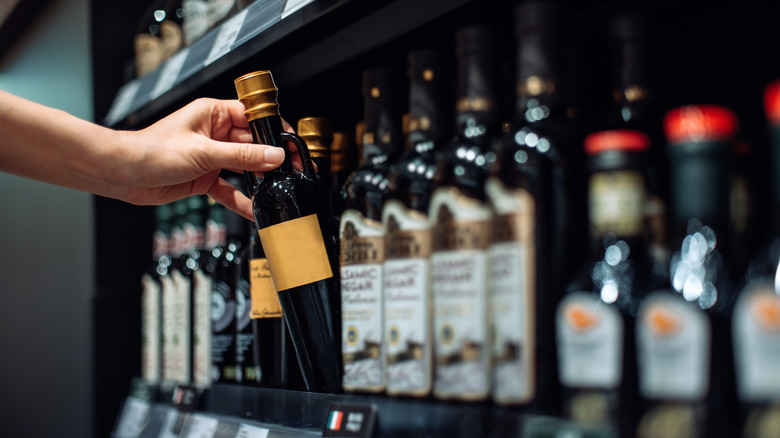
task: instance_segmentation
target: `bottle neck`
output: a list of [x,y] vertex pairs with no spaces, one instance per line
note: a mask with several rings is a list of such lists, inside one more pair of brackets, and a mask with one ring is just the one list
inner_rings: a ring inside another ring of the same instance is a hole
[[411,82],[410,87],[409,133],[408,138],[410,150],[416,153],[426,153],[439,147],[452,133],[451,115],[445,110],[452,106],[448,104],[449,88],[449,83],[441,79],[425,80],[418,79]]
[[255,119],[249,122],[249,126],[255,143],[263,144],[280,148],[285,151],[285,156],[281,165],[275,169],[264,172],[265,177],[276,175],[288,175],[293,173],[294,169],[292,163],[292,154],[289,150],[286,142],[281,140],[280,134],[284,131],[280,115],[273,115]]
[[472,141],[489,138],[493,138],[500,133],[499,104],[497,99],[496,87],[498,82],[496,76],[497,71],[495,67],[497,63],[493,52],[487,48],[479,51],[472,51],[467,54],[460,54],[458,61],[458,99],[456,103],[456,132],[459,137]]
[[564,55],[563,34],[552,25],[548,31],[540,30],[519,35],[517,43],[518,48],[516,78],[516,117],[524,123],[535,122],[556,114],[565,113],[563,69]]

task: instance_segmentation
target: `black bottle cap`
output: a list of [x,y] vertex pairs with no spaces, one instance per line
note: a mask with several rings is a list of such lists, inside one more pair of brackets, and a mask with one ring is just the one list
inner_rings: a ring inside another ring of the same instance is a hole
[[563,8],[560,3],[553,1],[533,1],[519,4],[515,10],[515,28],[518,35],[541,32],[559,31],[562,27]]
[[402,150],[403,141],[402,120],[405,91],[402,87],[404,78],[402,72],[396,69],[379,67],[363,70],[363,87],[365,132],[363,136],[363,158],[365,162],[377,161],[384,162]]

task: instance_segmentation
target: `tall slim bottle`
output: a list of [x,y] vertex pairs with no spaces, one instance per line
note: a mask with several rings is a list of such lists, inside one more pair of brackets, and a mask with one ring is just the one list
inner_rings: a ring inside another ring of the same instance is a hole
[[430,257],[432,246],[432,236],[428,213],[437,157],[440,150],[451,141],[452,130],[450,57],[448,52],[432,49],[419,49],[408,54],[408,74],[410,82],[408,151],[390,166],[388,174],[388,191],[382,214],[382,223],[386,231],[384,274],[384,335],[386,340],[387,372],[387,393],[391,395],[427,396],[431,393],[433,382],[432,302]]
[[156,228],[153,235],[153,246],[152,261],[148,269],[143,275],[141,281],[142,285],[141,346],[141,378],[149,384],[158,385],[162,379],[163,354],[162,349],[162,301],[163,279],[167,274],[172,259],[169,254],[171,243],[171,213],[169,204],[155,207],[155,218]]
[[344,370],[343,385],[346,391],[382,392],[386,386],[386,375],[383,315],[383,263],[385,256],[385,230],[382,224],[382,210],[388,187],[387,173],[389,167],[401,153],[403,145],[401,122],[403,110],[403,81],[398,71],[376,67],[363,72],[363,84],[365,132],[363,136],[363,164],[352,173],[344,186],[344,203],[339,228],[342,323],[342,357]]
[[208,211],[208,205],[204,195],[195,195],[187,198],[188,219],[186,234],[192,237],[193,243],[185,261],[185,271],[191,282],[192,316],[192,367],[193,383],[200,387],[208,387],[211,381],[211,304],[213,280],[206,268],[209,253],[206,244],[206,226]]
[[175,210],[174,226],[172,232],[174,243],[172,254],[173,259],[170,270],[173,286],[171,293],[163,296],[164,304],[164,328],[168,350],[165,360],[164,374],[164,380],[168,385],[183,384],[190,384],[192,379],[192,278],[186,263],[189,253],[195,242],[193,233],[188,233],[188,208],[186,198],[172,203]]
[[533,412],[557,413],[559,394],[555,342],[555,307],[562,291],[571,277],[572,266],[583,238],[572,231],[586,228],[574,223],[585,217],[575,206],[587,205],[582,196],[572,190],[574,175],[569,174],[573,151],[581,150],[578,132],[567,113],[564,59],[563,11],[558,3],[530,2],[516,8],[517,63],[515,112],[513,130],[502,139],[487,187],[488,196],[495,214],[493,241],[490,248],[492,325],[495,338],[493,342],[493,398],[497,403],[523,405]]
[[759,254],[750,262],[733,310],[732,329],[737,394],[740,403],[739,432],[744,438],[775,436],[777,429],[774,422],[780,413],[780,370],[776,365],[780,359],[780,281],[780,201],[780,81],[768,84],[764,91],[764,110],[770,129],[769,142],[772,172],[771,205],[767,209],[772,215],[772,226]]
[[638,428],[638,437],[666,436],[669,430],[676,430],[687,436],[733,436],[734,386],[730,331],[730,321],[734,292],[727,261],[729,208],[728,193],[731,141],[736,130],[736,116],[729,110],[721,106],[693,105],[673,109],[666,114],[664,122],[671,173],[672,219],[669,227],[674,252],[671,258],[665,290],[650,293],[643,301],[637,315],[636,335],[639,379],[639,392],[644,404]]
[[[338,343],[331,314],[330,289],[333,273],[317,214],[319,192],[315,172],[305,144],[298,136],[283,131],[277,103],[277,90],[270,71],[256,71],[237,78],[235,84],[238,96],[246,108],[245,114],[248,119],[254,142],[278,147],[285,151],[285,158],[281,166],[266,173],[259,184],[254,173],[245,172],[252,200],[254,216],[262,246],[266,254],[274,285],[277,291],[296,352],[300,369],[307,389],[316,392],[336,392],[340,390],[341,378]],[[292,164],[292,158],[287,148],[288,141],[295,144],[301,158],[303,173],[296,172]]]
[[585,138],[584,146],[589,158],[586,165],[588,169],[590,250],[580,263],[580,269],[568,288],[556,311],[556,332],[559,378],[562,389],[564,415],[575,421],[608,427],[619,436],[630,436],[635,431],[637,397],[634,316],[653,266],[645,238],[645,209],[647,194],[647,152],[650,140],[643,132],[628,130],[610,130],[593,133]]
[[437,398],[474,401],[488,399],[491,387],[491,352],[488,301],[488,248],[490,243],[492,214],[485,195],[485,184],[501,129],[497,92],[498,50],[494,32],[487,26],[473,26],[460,29],[456,35],[457,80],[455,138],[442,152],[437,164],[428,216],[433,232],[431,263],[434,316],[434,394]]

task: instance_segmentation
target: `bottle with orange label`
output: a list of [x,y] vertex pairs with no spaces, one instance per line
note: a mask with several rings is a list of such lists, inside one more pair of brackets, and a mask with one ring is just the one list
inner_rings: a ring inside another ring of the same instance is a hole
[[772,224],[771,235],[759,254],[749,265],[734,307],[732,322],[732,330],[737,393],[741,408],[740,433],[745,437],[771,436],[777,429],[773,421],[780,416],[780,369],[776,365],[780,359],[780,287],[779,279],[780,265],[780,212],[780,80],[768,85],[764,91],[764,110],[771,128],[769,145],[773,173]]
[[[277,101],[277,89],[269,70],[249,73],[236,79],[235,84],[239,100],[244,104],[254,142],[273,146],[285,150],[285,159],[278,168],[265,172],[260,183],[253,172],[245,172],[259,237],[267,258],[271,276],[283,310],[307,390],[318,392],[338,392],[341,387],[341,374],[338,341],[331,313],[330,289],[333,272],[317,214],[320,193],[315,171],[305,143],[299,136],[284,131]],[[297,172],[293,166],[292,156],[287,147],[288,142],[295,144],[301,160],[302,172]]]
[[365,132],[363,136],[363,163],[350,175],[343,188],[343,209],[339,225],[339,254],[341,287],[343,382],[346,391],[381,392],[385,390],[386,380],[383,311],[384,300],[383,265],[385,254],[385,229],[382,224],[382,210],[388,188],[387,169],[397,158],[403,148],[402,122],[404,83],[400,71],[386,68],[371,68],[363,72],[363,87]]
[[621,436],[629,436],[635,428],[637,395],[634,332],[634,317],[652,267],[647,247],[645,220],[645,209],[647,194],[647,154],[650,140],[646,134],[632,130],[609,130],[594,133],[586,137],[584,145],[587,154],[590,251],[557,308],[556,323],[559,380],[562,388],[564,415],[578,422],[606,426]]
[[671,175],[671,217],[669,229],[673,254],[669,266],[666,290],[650,291],[638,310],[636,332],[639,391],[642,401],[641,416],[638,426],[638,437],[664,436],[670,430],[678,430],[686,436],[733,436],[734,384],[730,329],[730,318],[735,294],[728,263],[729,179],[729,161],[732,140],[737,128],[737,117],[727,108],[711,105],[692,105],[673,109],[666,114],[664,121]]

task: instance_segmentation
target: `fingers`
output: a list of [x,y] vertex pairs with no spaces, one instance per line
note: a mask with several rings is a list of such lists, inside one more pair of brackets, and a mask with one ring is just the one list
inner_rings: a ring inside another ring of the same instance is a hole
[[225,169],[247,170],[258,172],[264,172],[276,168],[283,162],[284,156],[284,151],[278,148],[270,146],[247,143],[242,144],[222,142],[211,142],[207,155],[211,157],[210,170]]
[[252,210],[252,205],[251,200],[238,189],[222,178],[218,178],[208,191],[207,194],[213,198],[217,202],[237,213],[249,220],[254,221]]

